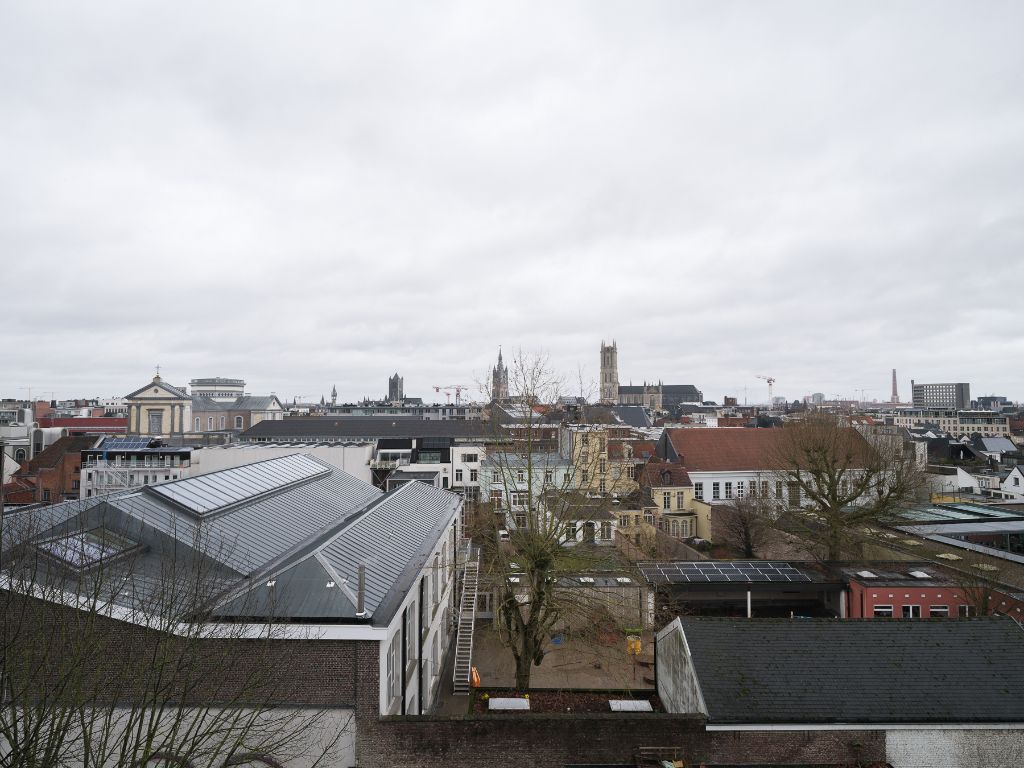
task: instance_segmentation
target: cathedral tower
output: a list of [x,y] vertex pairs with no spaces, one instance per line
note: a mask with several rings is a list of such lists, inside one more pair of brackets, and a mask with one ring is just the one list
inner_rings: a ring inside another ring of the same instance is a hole
[[601,345],[600,380],[600,401],[608,403],[618,403],[619,385],[617,362],[617,345],[614,339],[610,345],[606,345],[602,339]]

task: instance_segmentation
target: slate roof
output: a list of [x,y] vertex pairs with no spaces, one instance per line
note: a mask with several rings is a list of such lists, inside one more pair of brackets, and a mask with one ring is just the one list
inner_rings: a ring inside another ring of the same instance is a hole
[[260,410],[268,410],[275,402],[280,408],[280,403],[276,396],[258,396],[246,395],[230,401],[218,401],[202,395],[193,395],[192,400],[192,409],[193,413],[206,412]]
[[164,381],[158,375],[149,383],[126,395],[124,399],[130,399],[153,387],[160,388],[176,398],[185,399],[190,399],[190,397],[184,389],[176,387]]
[[475,438],[486,439],[492,430],[489,425],[473,420],[446,420],[392,419],[387,416],[369,417],[299,417],[286,417],[281,420],[265,420],[251,427],[239,436],[244,440],[263,438],[278,440],[296,440],[305,441],[332,438],[346,439],[361,438],[375,439],[388,437],[409,438],[432,437]]
[[637,428],[648,428],[652,426],[651,420],[645,408],[638,406],[625,406],[619,405],[612,408],[613,413],[623,422],[628,425]]
[[916,620],[751,619],[680,618],[711,723],[939,723],[1024,722],[1024,632],[1011,618],[993,618]]

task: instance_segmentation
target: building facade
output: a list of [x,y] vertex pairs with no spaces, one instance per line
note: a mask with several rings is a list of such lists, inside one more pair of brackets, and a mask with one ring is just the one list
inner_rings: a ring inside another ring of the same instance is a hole
[[179,437],[189,430],[191,422],[192,399],[186,392],[163,381],[157,373],[149,384],[125,396],[125,402],[128,407],[128,427],[127,434],[135,436],[146,436],[154,438],[164,438]]
[[924,408],[944,408],[962,410],[968,409],[971,405],[970,388],[969,383],[943,383],[919,384],[912,381],[912,403],[915,407]]

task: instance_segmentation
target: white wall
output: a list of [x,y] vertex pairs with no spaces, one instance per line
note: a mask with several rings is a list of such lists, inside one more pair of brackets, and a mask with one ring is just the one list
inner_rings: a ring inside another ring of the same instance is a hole
[[697,683],[680,621],[677,617],[674,621],[659,632],[656,637],[657,679],[657,693],[667,712],[681,714],[707,713]]
[[886,760],[895,768],[1018,768],[1024,764],[1024,730],[1019,729],[1007,730],[902,729],[888,731],[886,735]]

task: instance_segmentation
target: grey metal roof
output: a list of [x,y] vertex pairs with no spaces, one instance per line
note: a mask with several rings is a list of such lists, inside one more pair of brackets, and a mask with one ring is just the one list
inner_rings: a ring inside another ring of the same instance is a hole
[[[447,525],[454,519],[462,503],[460,495],[413,482],[389,494],[309,456],[295,454],[171,483],[33,509],[5,516],[5,550],[23,528],[41,538],[100,525],[125,534],[148,549],[131,579],[156,584],[161,576],[159,551],[173,547],[174,551],[213,562],[218,581],[225,590],[254,583],[258,586],[228,601],[222,612],[226,616],[254,615],[251,611],[273,611],[272,617],[341,621],[355,618],[355,586],[359,564],[366,565],[366,604],[374,623],[387,623]],[[269,579],[281,585],[273,595],[261,593]],[[337,592],[325,592],[328,581],[341,584]]]
[[490,425],[479,421],[398,419],[391,419],[387,417],[348,417],[340,416],[318,417],[305,417],[299,416],[276,420],[264,420],[245,431],[239,436],[244,440],[263,438],[276,440],[313,441],[327,437],[349,439],[357,438],[372,439],[391,437],[406,438],[433,437],[471,438],[488,439],[493,431]]
[[1024,722],[1024,631],[1009,618],[909,620],[803,620],[680,618],[711,723],[933,723]]
[[637,428],[647,428],[652,426],[652,422],[645,408],[638,406],[614,406],[612,410],[625,424]]
[[[275,611],[272,615],[337,621],[355,618],[359,565],[365,566],[365,587],[364,606],[374,625],[385,626],[390,622],[439,539],[458,511],[461,501],[457,494],[414,481],[384,495],[309,546],[298,548],[260,573],[251,590],[235,596],[216,610],[219,616],[256,616],[261,608]],[[303,588],[305,584],[312,585],[313,595]],[[331,588],[325,585],[330,581],[336,582]]]

